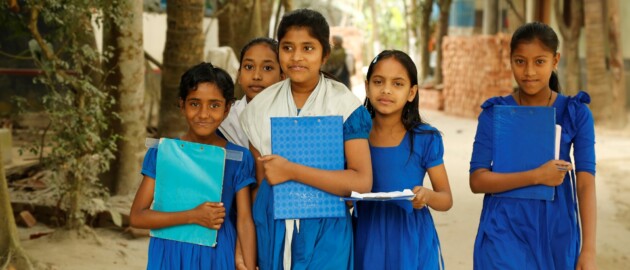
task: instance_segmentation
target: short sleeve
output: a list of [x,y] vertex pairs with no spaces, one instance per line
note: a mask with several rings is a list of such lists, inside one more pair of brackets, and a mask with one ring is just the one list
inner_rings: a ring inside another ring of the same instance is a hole
[[141,173],[142,174],[151,178],[156,179],[156,174],[157,152],[158,152],[157,148],[149,148],[146,153],[143,161]]
[[492,128],[492,107],[486,107],[481,113],[478,118],[478,122],[473,148],[469,172],[472,173],[480,168],[491,169],[493,145]]
[[368,139],[370,131],[372,127],[372,120],[370,114],[364,106],[359,106],[346,120],[343,125],[343,130],[344,142],[349,140],[356,139]]
[[236,173],[234,185],[236,193],[243,188],[247,186],[256,184],[255,173],[254,160],[252,155],[250,151],[243,149],[243,157],[241,163],[240,161],[239,169]]
[[[415,131],[415,140],[423,143],[418,143],[414,142],[415,151],[421,151],[422,154],[421,165],[423,168],[428,169],[440,165],[444,163],[443,158],[444,153],[444,149],[442,137],[438,130],[432,127],[427,126],[419,131]],[[416,148],[422,146],[422,149],[418,149]]]
[[568,105],[573,124],[575,127],[574,148],[575,168],[576,172],[588,172],[595,175],[596,162],[595,149],[595,141],[594,122],[592,114],[590,110],[586,105],[590,100],[587,94],[582,92],[570,100]]

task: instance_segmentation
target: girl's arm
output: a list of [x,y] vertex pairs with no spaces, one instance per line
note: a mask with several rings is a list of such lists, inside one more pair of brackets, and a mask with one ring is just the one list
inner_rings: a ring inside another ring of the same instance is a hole
[[222,203],[208,202],[203,203],[193,209],[179,212],[165,212],[153,211],[150,207],[153,201],[155,183],[154,179],[145,175],[137,192],[130,212],[130,224],[132,227],[150,229],[167,227],[184,224],[189,224],[193,223],[213,229],[218,230],[221,226],[224,220],[225,214],[225,209]]
[[419,186],[414,187],[413,191],[416,195],[412,201],[414,208],[421,208],[426,205],[438,211],[446,211],[450,209],[453,203],[451,191],[447,175],[444,164],[441,164],[430,168],[427,171],[432,184],[433,190]]
[[369,146],[367,139],[352,139],[344,142],[344,150],[347,163],[347,169],[334,171],[318,169],[290,162],[281,156],[275,155],[267,155],[258,159],[264,164],[264,172],[268,181],[272,185],[280,184],[288,180],[294,180],[339,196],[349,196],[352,191],[363,193],[371,191],[372,185],[372,170]]
[[251,191],[252,202],[253,202],[256,196],[258,189],[262,182],[262,180],[265,176],[265,173],[263,164],[262,160],[260,160],[261,155],[259,151],[250,143],[249,147],[250,151],[252,154],[255,161],[255,176],[257,183],[256,187],[252,188]]
[[237,241],[240,242],[240,247],[242,252],[243,260],[248,270],[249,269],[256,269],[256,258],[257,254],[256,245],[256,235],[251,209],[251,198],[249,185],[238,191],[236,195],[237,215]]
[[572,169],[571,163],[561,160],[551,160],[537,168],[528,171],[512,173],[496,173],[484,168],[478,169],[471,173],[469,181],[471,190],[475,193],[496,193],[526,186],[536,185],[540,184],[550,186],[556,186],[562,183],[567,172]]
[[588,172],[577,172],[577,191],[579,206],[580,217],[582,228],[582,245],[580,255],[578,261],[577,269],[595,269],[596,245],[596,221],[597,217],[596,200],[595,177],[594,175]]

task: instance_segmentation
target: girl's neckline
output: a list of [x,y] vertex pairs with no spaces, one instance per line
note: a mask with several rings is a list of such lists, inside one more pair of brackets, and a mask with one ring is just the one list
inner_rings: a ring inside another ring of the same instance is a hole
[[368,139],[369,147],[373,148],[384,149],[392,149],[400,147],[406,140],[408,136],[409,132],[409,130],[406,130],[405,133],[400,141],[397,145],[387,146],[376,146],[371,143]]
[[[512,104],[510,105],[524,106],[519,104],[512,94],[511,94],[509,95],[508,96],[508,100],[510,100]],[[555,107],[561,96],[560,94],[557,94],[556,97],[547,107]]]

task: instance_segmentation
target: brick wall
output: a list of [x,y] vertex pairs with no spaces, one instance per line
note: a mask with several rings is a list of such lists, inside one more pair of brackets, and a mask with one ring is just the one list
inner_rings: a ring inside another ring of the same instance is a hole
[[513,76],[510,68],[509,49],[510,35],[500,34],[495,36],[446,36],[443,45],[443,69],[444,87],[442,92],[444,103],[444,111],[449,114],[473,118],[477,117],[481,111],[480,105],[490,97],[508,94],[512,92],[513,84]]

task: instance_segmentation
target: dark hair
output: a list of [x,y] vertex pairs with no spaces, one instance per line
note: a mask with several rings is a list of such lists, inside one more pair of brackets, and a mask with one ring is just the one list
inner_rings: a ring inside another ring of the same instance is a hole
[[330,31],[329,26],[322,14],[316,11],[308,9],[298,9],[284,15],[278,27],[277,39],[280,43],[291,27],[306,28],[310,35],[319,41],[323,48],[323,53],[322,58],[330,53],[331,49],[330,41]]
[[223,96],[229,104],[234,98],[234,84],[229,74],[221,68],[215,67],[210,63],[203,62],[192,67],[185,72],[181,77],[179,88],[179,98],[185,101],[190,91],[196,90],[200,83],[214,83],[222,92]]
[[[411,83],[410,87],[418,86],[418,74],[417,69],[412,59],[404,52],[397,50],[384,50],[375,57],[369,66],[366,79],[369,82],[375,67],[379,62],[385,59],[392,58],[399,62],[406,70]],[[428,125],[428,123],[424,122],[421,117],[419,111],[419,91],[418,91],[411,102],[407,101],[403,108],[403,111],[401,116],[401,120],[405,129],[411,133],[436,133],[436,131],[432,130],[416,132],[412,129],[422,125]],[[365,98],[364,105],[373,119],[375,116],[375,110],[369,99]],[[414,136],[410,136],[411,151],[410,156],[413,151],[413,140]]]
[[[511,54],[519,44],[523,43],[530,42],[536,39],[540,41],[545,47],[556,56],[559,45],[559,40],[557,35],[551,27],[541,22],[530,22],[532,23],[527,23],[519,27],[513,34],[510,44]],[[549,82],[549,87],[554,91],[560,93],[561,90],[558,75],[553,70]]]
[[276,56],[276,60],[278,60],[278,42],[270,38],[266,37],[259,37],[251,40],[243,46],[242,51],[241,49],[240,55],[239,62],[242,63],[244,56],[249,49],[253,46],[255,45],[262,44],[266,45],[274,52]]

